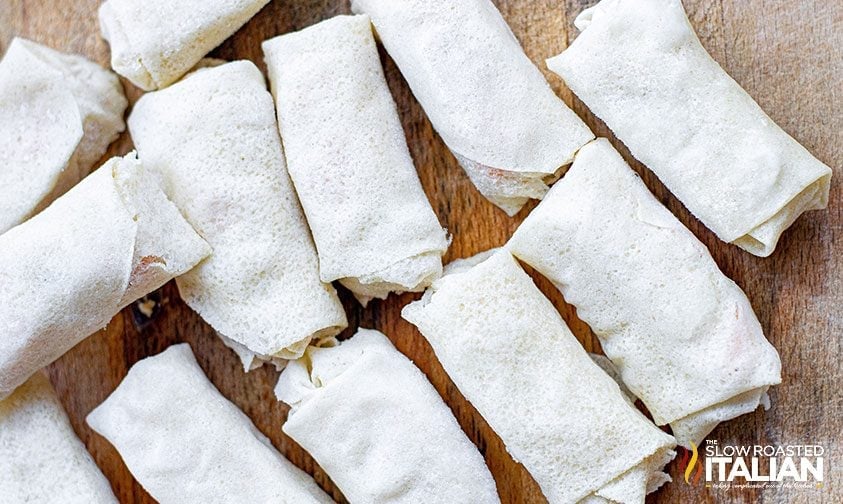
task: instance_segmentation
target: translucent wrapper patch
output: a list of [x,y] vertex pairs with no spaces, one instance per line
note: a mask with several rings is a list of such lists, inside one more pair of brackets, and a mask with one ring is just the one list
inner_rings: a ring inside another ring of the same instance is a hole
[[102,328],[125,306],[192,268],[211,251],[186,221],[135,157],[131,154],[123,158],[113,158],[36,216],[0,236],[0,283],[3,287],[0,305],[0,327],[4,328],[0,342],[0,398],[7,395],[39,369],[49,364],[92,333]]
[[593,138],[591,131],[553,92],[541,73],[524,53],[518,41],[492,2],[487,0],[352,0],[352,11],[369,14],[383,44],[401,71],[434,127],[482,194],[508,214],[513,215],[531,198],[541,198],[547,190],[547,184],[558,178],[560,169],[570,162],[577,149]]

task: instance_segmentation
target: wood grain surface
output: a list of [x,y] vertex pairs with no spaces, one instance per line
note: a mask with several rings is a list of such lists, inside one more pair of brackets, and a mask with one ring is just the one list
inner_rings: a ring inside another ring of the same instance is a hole
[[[708,246],[721,269],[746,291],[772,344],[779,350],[783,364],[783,383],[770,392],[774,408],[741,417],[718,427],[709,438],[732,444],[807,443],[824,445],[828,451],[825,487],[820,489],[720,490],[685,484],[676,461],[668,467],[675,481],[648,498],[648,502],[843,502],[843,474],[839,440],[843,431],[841,349],[843,290],[841,275],[843,257],[840,165],[843,160],[843,88],[843,2],[819,0],[684,0],[693,25],[711,55],[750,93],[779,125],[835,170],[828,210],[806,214],[784,235],[774,256],[762,260],[721,242],[690,215],[644,166],[634,161],[619,141],[545,67],[542,60],[560,52],[576,35],[572,19],[593,0],[497,0],[497,4],[525,48],[563,99],[601,136],[608,136],[645,180],[649,188]],[[342,502],[342,496],[312,459],[280,430],[288,409],[272,396],[277,372],[267,367],[245,375],[236,356],[223,345],[208,325],[182,303],[172,282],[151,296],[160,303],[151,320],[144,318],[134,305],[124,310],[104,329],[86,340],[49,367],[49,373],[74,426],[124,504],[154,502],[130,474],[114,449],[85,425],[84,417],[109,395],[134,363],[177,342],[189,341],[203,369],[223,394],[243,409],[282,452]],[[446,260],[464,257],[503,244],[535,204],[509,219],[478,194],[433,129],[392,61],[382,51],[383,61],[421,181],[442,223],[454,236]],[[464,430],[484,454],[505,503],[545,503],[532,477],[508,456],[501,442],[448,379],[425,341],[411,325],[400,318],[400,308],[417,295],[394,296],[363,310],[340,288],[350,323],[347,337],[359,326],[381,329],[424,371],[455,413]],[[4,51],[14,36],[23,36],[64,51],[80,53],[108,67],[110,50],[99,34],[96,12],[99,0],[0,0],[0,50]],[[227,59],[250,59],[264,69],[260,44],[263,40],[349,11],[347,0],[275,0],[211,55]],[[547,281],[537,278],[538,285],[554,302],[587,349],[599,349],[596,339]],[[126,133],[109,150],[108,156],[126,153],[132,146]],[[134,102],[141,92],[123,80],[129,99]]]

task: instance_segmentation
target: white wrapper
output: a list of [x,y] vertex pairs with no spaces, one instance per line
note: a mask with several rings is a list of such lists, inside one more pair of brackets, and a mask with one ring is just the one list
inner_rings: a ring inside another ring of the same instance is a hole
[[552,188],[545,199],[522,224],[507,245],[515,255],[555,283],[578,314],[596,333],[607,356],[614,362],[624,383],[648,408],[658,425],[670,424],[679,444],[698,443],[720,422],[756,409],[768,387],[780,383],[780,362],[777,352],[768,342],[746,296],[737,285],[721,273],[706,248],[668,210],[659,203],[606,139],[599,139],[582,148],[565,177]]
[[441,257],[448,245],[447,238],[423,191],[410,156],[394,102],[385,81],[368,16],[338,16],[298,32],[281,36],[264,42],[263,47],[276,104],[288,168],[312,232],[319,255],[321,279],[326,282],[337,280],[350,289],[363,304],[372,298],[385,298],[392,291],[421,291],[442,274]]
[[36,373],[10,396],[0,402],[0,496],[3,503],[72,504],[118,504],[107,480],[100,471],[83,444],[77,437],[47,377],[42,373]]
[[209,52],[238,30],[262,8],[267,4],[269,0],[108,0],[99,7],[99,19],[103,36],[111,45],[111,61],[113,69],[137,86],[147,91],[165,87],[176,81],[191,69]]
[[209,247],[188,224],[135,157],[131,154],[123,158],[113,158],[36,216],[0,236],[0,395],[1,400],[39,369],[51,363],[90,334],[104,327],[122,308],[190,269],[210,253]]
[[212,256],[198,267],[176,280],[183,300],[223,336],[224,340],[238,352],[249,370],[257,361],[299,357],[311,339],[332,336],[346,327],[346,316],[333,288],[320,280],[317,254],[291,182],[287,174],[271,98],[260,71],[249,61],[239,61],[198,70],[170,88],[144,95],[135,106],[128,122],[132,137],[145,164],[161,173],[164,189],[213,250]]
[[475,446],[468,440],[445,403],[423,374],[378,331],[361,329],[354,337],[333,348],[309,348],[303,359],[290,363],[283,372],[276,388],[278,398],[292,406],[283,430],[312,455],[350,501],[371,504],[405,504],[499,503],[495,482]]
[[645,495],[670,479],[661,469],[673,456],[674,439],[661,431],[626,401],[617,384],[592,361],[554,308],[507,251],[502,250],[467,263],[460,263],[434,284],[422,299],[403,308],[402,317],[416,325],[432,346],[438,358],[454,383],[502,439],[509,453],[529,471],[550,503],[573,503],[590,497],[596,502],[643,503]]
[[179,344],[135,364],[115,391],[87,417],[88,424],[113,444],[138,482],[161,504],[222,504],[239,503],[328,504],[333,502],[308,475],[297,468],[274,449],[269,441],[242,411],[224,397],[205,376],[187,344]]
[[742,88],[708,55],[691,27],[680,0],[604,0],[577,17],[577,26],[584,30],[565,52],[547,62],[549,68],[560,75],[569,87],[628,146],[632,154],[648,166],[697,218],[724,240],[762,257],[772,254],[780,236],[804,211],[826,208],[832,171],[775,124]]
[[352,0],[352,10],[370,15],[382,43],[398,66],[433,125],[480,192],[509,215],[513,215],[531,198],[543,198],[548,184],[557,178],[561,168],[571,161],[576,150],[594,137],[591,131],[554,93],[540,72],[529,59],[501,15],[490,0]]
[[127,103],[117,76],[80,56],[64,54],[26,39],[14,38],[0,64],[0,234],[42,210],[83,178],[125,127],[123,116]]

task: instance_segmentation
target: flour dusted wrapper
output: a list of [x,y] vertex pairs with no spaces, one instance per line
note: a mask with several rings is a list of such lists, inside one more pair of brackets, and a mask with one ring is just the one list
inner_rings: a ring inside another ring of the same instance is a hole
[[100,471],[83,444],[77,437],[58,398],[49,381],[43,373],[36,373],[10,396],[0,402],[0,492],[3,502],[18,503],[61,504],[118,504],[107,480]]
[[772,254],[780,236],[803,212],[827,207],[831,170],[775,124],[742,88],[711,58],[697,39],[679,0],[604,0],[577,17],[577,24],[583,31],[565,52],[547,62],[549,68],[560,75],[569,87],[627,145],[634,156],[648,166],[697,218],[724,240],[762,257]]
[[509,215],[513,215],[531,198],[543,198],[548,184],[557,178],[561,168],[571,161],[576,150],[594,137],[591,131],[554,93],[540,72],[529,59],[501,15],[490,0],[352,0],[352,10],[370,15],[380,39],[399,68],[435,128],[480,192]]
[[105,326],[122,308],[190,269],[210,253],[210,249],[185,220],[134,155],[113,158],[32,219],[0,235],[0,328],[0,400],[9,394],[39,369],[51,363],[89,335]]
[[345,314],[333,288],[320,280],[317,254],[291,182],[287,174],[271,98],[259,69],[249,61],[238,61],[198,70],[170,88],[144,95],[136,104],[128,122],[137,149],[145,164],[160,173],[165,191],[199,233],[212,246],[214,254],[196,268],[176,280],[183,300],[206,320],[241,357],[247,370],[263,360],[298,358],[310,341],[338,334],[346,325]]
[[243,412],[221,395],[204,374],[187,344],[179,344],[135,364],[115,391],[87,417],[90,426],[114,445],[134,477],[160,504],[265,503],[294,504],[328,504],[333,502],[310,477],[284,458]]
[[62,53],[22,38],[14,38],[0,64],[0,234],[39,212],[81,180],[105,152],[107,148],[126,127],[122,117],[127,105],[121,85],[115,75],[81,56]]
[[269,0],[108,0],[99,7],[99,19],[103,37],[109,42],[111,49],[111,63],[114,70],[137,86],[147,91],[165,87],[173,83],[194,67],[205,55],[232,35],[267,4]]
[[321,279],[326,282],[338,280],[364,304],[372,298],[384,299],[392,291],[421,291],[442,274],[441,257],[448,245],[447,238],[423,191],[414,168],[395,106],[384,78],[368,16],[339,16],[297,32],[274,38],[263,44],[289,171],[307,218],[319,255]]
[[293,406],[282,429],[313,456],[350,501],[374,504],[454,503],[458,502],[499,503],[495,482],[476,448],[464,434],[447,406],[423,374],[378,331],[361,329],[354,337],[333,348],[309,348],[301,360],[290,363],[283,372],[276,388],[277,397]]
[[517,230],[507,246],[520,259],[554,282],[600,339],[603,350],[614,363],[624,384],[646,405],[658,425],[670,424],[680,445],[698,444],[718,423],[757,409],[768,387],[780,383],[780,361],[776,350],[769,344],[744,292],[721,272],[705,247],[656,199],[606,139],[600,139],[582,148],[569,171]]
[[661,469],[673,456],[674,439],[658,429],[628,403],[615,382],[596,365],[575,338],[551,303],[547,300],[506,250],[501,250],[467,263],[459,263],[434,284],[422,299],[405,307],[401,315],[420,329],[453,382],[502,439],[509,453],[529,471],[550,503],[568,503],[590,498],[595,502],[643,503],[645,495],[670,479]]

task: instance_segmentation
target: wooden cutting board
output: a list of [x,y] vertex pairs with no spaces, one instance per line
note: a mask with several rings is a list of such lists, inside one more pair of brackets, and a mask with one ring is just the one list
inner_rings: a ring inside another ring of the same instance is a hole
[[[685,484],[676,460],[668,468],[675,481],[647,499],[652,502],[843,502],[843,483],[838,440],[843,432],[841,349],[843,290],[843,229],[839,167],[843,161],[843,2],[819,0],[684,0],[693,25],[709,52],[762,106],[774,120],[835,171],[828,210],[805,215],[786,233],[772,258],[760,259],[720,242],[689,213],[610,133],[543,65],[543,60],[560,52],[577,35],[572,19],[594,0],[496,0],[498,6],[527,51],[557,91],[600,136],[608,136],[643,177],[649,188],[709,247],[720,268],[746,291],[772,344],[781,352],[784,383],[771,391],[773,409],[743,416],[717,428],[710,437],[731,444],[807,443],[824,445],[832,454],[824,488],[804,490],[720,490]],[[181,302],[172,282],[152,296],[159,304],[151,321],[142,316],[135,305],[124,310],[105,329],[89,337],[48,369],[76,430],[124,503],[154,502],[133,479],[115,450],[86,426],[84,417],[109,395],[134,363],[177,342],[189,341],[203,369],[223,394],[242,408],[285,455],[316,478],[336,499],[343,499],[324,472],[280,430],[288,408],[275,400],[272,390],[278,374],[267,367],[245,375],[238,360],[202,320]],[[422,183],[443,225],[454,235],[446,260],[464,257],[503,244],[534,204],[510,220],[478,194],[434,131],[392,61],[384,53],[383,60]],[[484,455],[505,503],[546,502],[529,474],[508,456],[501,442],[447,378],[427,343],[398,313],[415,295],[396,296],[362,310],[344,290],[341,294],[350,319],[349,336],[357,326],[380,328],[425,372]],[[110,51],[99,35],[96,13],[99,0],[0,0],[0,50],[5,50],[13,36],[23,36],[64,51],[80,53],[108,67]],[[261,41],[349,11],[347,0],[275,0],[211,55],[227,59],[249,58],[263,69]],[[537,278],[540,287],[557,305],[587,350],[600,348],[593,336],[547,281]],[[126,153],[132,146],[126,133],[109,150],[108,156]],[[141,93],[124,80],[128,96],[133,103]]]

